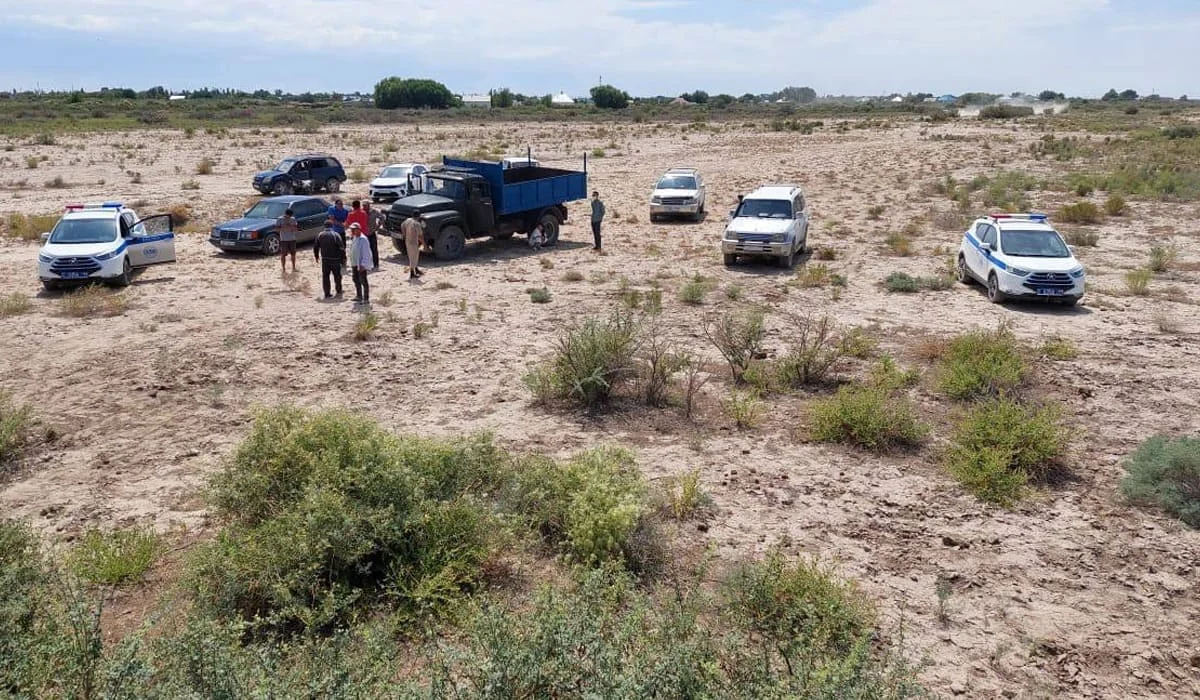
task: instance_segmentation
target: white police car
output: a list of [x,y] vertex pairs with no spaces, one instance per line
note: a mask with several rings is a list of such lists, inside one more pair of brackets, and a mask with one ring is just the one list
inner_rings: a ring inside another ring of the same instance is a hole
[[1083,297],[1085,289],[1085,271],[1059,233],[1048,222],[1045,214],[996,214],[977,219],[964,234],[957,261],[958,279],[966,285],[976,280],[986,286],[988,299],[994,303],[1000,303],[1010,298],[1031,298],[1055,300],[1067,305],[1074,305]]
[[125,286],[130,284],[133,270],[155,264],[175,262],[175,242],[170,213],[138,219],[136,213],[119,202],[106,202],[101,204],[70,204],[51,232],[42,234],[43,245],[38,256],[39,278],[47,289],[99,281]]

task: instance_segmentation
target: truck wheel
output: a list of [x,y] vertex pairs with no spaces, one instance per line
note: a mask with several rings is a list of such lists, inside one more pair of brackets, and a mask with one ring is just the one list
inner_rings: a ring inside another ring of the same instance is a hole
[[443,228],[438,234],[433,246],[436,260],[454,260],[460,258],[465,250],[466,241],[465,236],[461,228],[455,225],[450,225]]
[[336,193],[340,191],[340,185],[341,183],[339,179],[335,177],[331,177],[326,181],[325,186],[326,190],[330,193]]
[[560,232],[560,224],[558,218],[552,214],[548,213],[543,215],[539,221],[543,228],[543,232],[545,237],[544,246],[553,246],[557,244]]
[[394,237],[389,236],[396,250],[404,255],[406,252],[406,248],[405,244],[402,239]]
[[990,302],[998,304],[1003,303],[1008,297],[999,289],[998,280],[995,274],[989,276],[987,288],[987,296]]
[[270,234],[263,240],[263,253],[269,256],[278,256],[280,251],[280,242],[278,236],[274,234]]
[[737,264],[737,254],[723,254],[724,264],[726,267],[733,266]]
[[962,284],[967,285],[971,285],[974,280],[965,262],[965,256],[960,253],[957,259],[956,269],[958,281]]

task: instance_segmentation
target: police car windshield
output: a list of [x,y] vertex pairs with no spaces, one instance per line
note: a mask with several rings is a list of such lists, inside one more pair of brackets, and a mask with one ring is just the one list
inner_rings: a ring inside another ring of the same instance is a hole
[[289,205],[281,202],[257,202],[251,209],[246,212],[246,218],[277,219],[283,216]]
[[737,213],[737,217],[768,218],[779,218],[786,219],[792,216],[790,200],[747,199],[743,201]]
[[657,189],[664,190],[670,189],[681,190],[692,190],[696,189],[696,183],[695,178],[688,176],[665,176],[657,183]]
[[1071,253],[1058,234],[1052,231],[1004,230],[1002,234],[1002,249],[1005,254],[1014,256],[1031,257],[1060,258],[1070,257]]
[[55,227],[49,239],[49,243],[62,244],[89,244],[111,242],[117,240],[118,234],[115,218],[100,218],[96,219],[62,219]]

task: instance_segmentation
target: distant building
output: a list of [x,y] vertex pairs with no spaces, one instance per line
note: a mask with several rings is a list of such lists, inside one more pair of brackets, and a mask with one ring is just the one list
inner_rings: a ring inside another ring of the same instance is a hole
[[564,92],[560,91],[560,93],[551,99],[551,106],[556,107],[566,107],[575,105],[576,101]]
[[490,95],[482,94],[464,94],[460,98],[464,106],[469,107],[491,107],[491,99]]
[[893,97],[892,97],[890,101],[890,102],[895,103],[899,103],[903,102],[903,98],[901,96],[897,95]]
[[937,102],[943,104],[952,104],[956,102],[958,98],[957,96],[951,94],[947,94],[937,97],[936,100]]
[[671,101],[671,104],[678,105],[691,105],[692,103],[682,97],[678,97]]
[[173,101],[182,100],[186,99],[186,95],[171,95],[168,97],[169,101]]

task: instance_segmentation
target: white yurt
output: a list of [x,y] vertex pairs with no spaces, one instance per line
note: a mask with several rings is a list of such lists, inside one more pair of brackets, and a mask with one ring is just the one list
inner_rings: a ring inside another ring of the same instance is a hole
[[569,96],[564,92],[560,91],[560,93],[551,99],[551,105],[555,107],[569,106],[573,106],[576,104],[574,99]]

